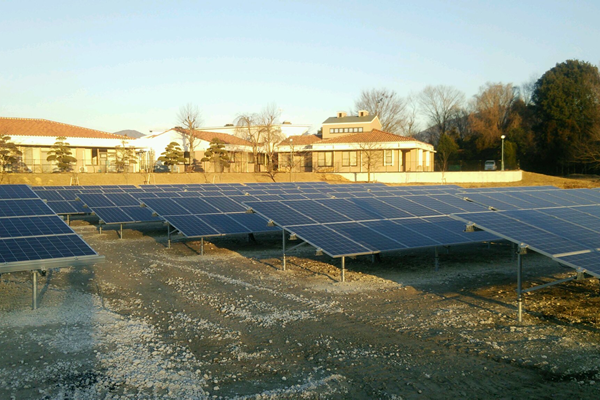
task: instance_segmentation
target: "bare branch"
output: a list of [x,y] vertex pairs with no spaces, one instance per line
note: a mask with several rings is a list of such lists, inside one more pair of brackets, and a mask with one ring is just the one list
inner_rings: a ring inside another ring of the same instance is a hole
[[422,112],[429,120],[434,129],[431,140],[435,144],[439,139],[440,135],[448,133],[451,127],[451,121],[455,118],[457,113],[461,108],[465,100],[464,94],[456,88],[442,85],[436,86],[427,86],[419,95],[419,102]]
[[397,134],[401,134],[405,133],[408,118],[407,101],[399,96],[393,90],[385,89],[362,90],[359,98],[355,103],[355,114],[360,110],[366,110],[373,115],[377,115],[382,125],[382,130],[386,132]]

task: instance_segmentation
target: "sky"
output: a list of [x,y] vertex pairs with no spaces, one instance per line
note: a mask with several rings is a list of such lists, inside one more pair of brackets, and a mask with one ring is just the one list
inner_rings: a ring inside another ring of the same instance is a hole
[[430,84],[456,87],[471,99],[486,82],[522,84],[538,77],[556,65],[571,58],[600,64],[600,1],[505,0],[501,1],[326,1],[92,1],[0,1],[0,117],[42,118],[109,132],[132,129],[145,133],[176,126],[178,109],[190,102],[200,109],[205,127],[229,124],[241,113],[257,112],[271,103],[280,108],[283,120],[310,125],[315,133],[323,121],[338,111],[351,111],[361,91],[376,88],[391,89],[403,97],[417,94]]

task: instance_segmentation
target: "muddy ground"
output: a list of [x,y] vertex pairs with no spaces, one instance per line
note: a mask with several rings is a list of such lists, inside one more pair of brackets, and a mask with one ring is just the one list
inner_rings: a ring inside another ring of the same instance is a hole
[[[113,228],[99,234],[94,219],[73,221],[73,228],[107,260],[104,264],[81,270],[55,270],[40,279],[39,310],[31,311],[31,279],[28,273],[3,274],[0,279],[0,399],[191,398],[292,399],[301,398],[428,399],[451,398],[598,398],[600,393],[600,350],[599,285],[597,279],[578,280],[526,295],[524,323],[517,323],[515,295],[516,263],[506,242],[455,247],[440,253],[440,269],[435,271],[432,249],[385,254],[378,263],[364,257],[347,261],[346,283],[339,282],[339,260],[314,255],[314,248],[300,247],[288,260],[288,270],[281,271],[281,235],[257,235],[255,244],[240,236],[207,241],[204,256],[199,255],[199,242],[181,241],[166,249],[166,229],[160,225],[133,225],[125,229],[122,241]],[[542,256],[530,253],[524,257],[525,285],[539,284],[572,275],[571,271]]]

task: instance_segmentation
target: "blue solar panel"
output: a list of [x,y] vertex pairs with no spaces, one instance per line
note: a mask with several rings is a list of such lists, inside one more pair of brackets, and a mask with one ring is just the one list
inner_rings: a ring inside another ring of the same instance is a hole
[[215,207],[219,211],[225,213],[229,213],[242,212],[246,211],[246,207],[235,201],[227,197],[221,196],[211,196],[209,197],[205,197],[202,199],[211,205],[211,206]]
[[0,240],[0,263],[8,263],[24,261],[33,261],[97,255],[77,234],[70,234],[69,235],[47,236],[23,238],[13,238]]
[[[447,245],[465,243],[467,240],[459,234],[442,229],[437,225],[428,221],[428,219],[414,218],[406,218],[408,219],[394,220],[393,222],[398,224],[424,236],[425,236],[438,242],[438,244]],[[435,217],[439,219],[444,217]]]
[[549,201],[544,196],[544,191],[536,191],[532,192],[506,192],[513,197],[523,200],[533,204],[538,208],[547,207],[556,207],[560,205],[555,202]]
[[172,215],[164,218],[181,233],[187,237],[219,236],[220,234],[217,230],[200,219],[196,216],[192,215],[188,215],[178,216]]
[[330,229],[323,225],[307,225],[303,226],[293,226],[290,231],[314,246],[321,249],[330,256],[334,257],[367,254],[372,254],[373,251],[362,245]]
[[140,206],[140,202],[136,199],[130,195],[125,193],[109,193],[104,195],[115,205],[120,207],[133,206]]
[[271,218],[281,226],[288,226],[310,224],[314,224],[315,221],[296,211],[282,203],[276,201],[274,202],[248,202],[244,204],[256,212],[262,215],[266,218],[271,219]]
[[210,214],[221,213],[218,209],[214,207],[202,198],[176,198],[172,200],[177,204],[189,211],[190,214],[198,215],[203,214]]
[[360,222],[364,225],[403,244],[408,248],[431,247],[440,245],[441,243],[419,233],[391,220],[380,220],[376,221]]
[[[465,224],[461,222],[446,216],[441,216],[439,217],[433,217],[425,218],[425,220],[437,226],[442,230],[446,230],[450,232],[454,235],[457,235],[463,238],[464,243],[475,242],[481,242],[497,240],[496,236],[485,231],[465,232]],[[443,244],[451,244],[449,243],[443,242]]]
[[462,209],[467,212],[477,212],[488,211],[487,207],[482,205],[467,201],[454,195],[448,194],[433,194],[428,196],[440,201]]
[[485,206],[492,207],[498,210],[516,210],[520,208],[497,199],[491,197],[492,193],[480,194],[482,193],[469,193],[466,197],[470,200]]
[[242,225],[238,223],[232,218],[225,214],[207,214],[203,215],[199,215],[198,218],[214,228],[221,234],[239,234],[252,233],[249,229]]
[[441,213],[437,211],[431,209],[422,205],[409,200],[410,197],[392,197],[378,198],[382,201],[390,205],[409,213],[410,216],[430,216],[441,215]]
[[143,204],[150,208],[159,215],[164,217],[170,215],[191,215],[191,212],[173,201],[173,199],[165,198],[145,198],[141,200]]
[[129,223],[135,221],[118,207],[112,206],[114,207],[95,207],[93,210],[100,220],[107,224],[124,223]]
[[268,232],[279,231],[282,229],[278,227],[271,227],[267,226],[267,220],[263,217],[257,214],[247,213],[228,214],[231,218],[235,219],[235,221],[244,226],[251,232],[257,233],[262,232]]
[[138,206],[133,206],[121,207],[121,210],[127,214],[133,221],[142,222],[151,222],[162,221],[162,219],[156,216],[154,216],[151,210],[147,208],[142,207]]
[[592,251],[584,253],[563,256],[558,258],[559,261],[566,263],[576,268],[583,268],[597,277],[600,277],[600,252],[596,251]]
[[35,199],[3,200],[0,200],[0,217],[29,216],[53,215],[55,214],[40,198]]
[[115,205],[103,194],[89,194],[79,193],[78,197],[84,204],[91,208],[102,207],[114,207]]
[[352,221],[351,219],[323,205],[319,202],[311,200],[299,200],[295,201],[287,201],[283,203],[294,210],[306,216],[319,223],[346,222]]
[[34,199],[38,198],[38,197],[29,186],[25,185],[13,184],[5,184],[0,186],[0,199]]
[[350,219],[356,221],[372,220],[377,219],[381,219],[381,216],[367,209],[362,208],[351,202],[345,199],[327,199],[325,200],[317,200],[316,202],[321,204],[346,216]]
[[71,202],[62,200],[64,201],[48,201],[47,204],[49,208],[57,214],[75,214],[80,213],[72,206]]
[[50,201],[64,201],[65,199],[58,191],[50,190],[40,190],[34,189],[34,192],[41,198]]
[[59,216],[42,216],[40,217],[24,217],[0,218],[0,239],[5,238],[54,235],[74,233]]
[[471,222],[480,228],[515,242],[524,243],[529,245],[535,249],[550,255],[574,252],[580,251],[585,248],[580,244],[568,240],[562,236],[547,231],[510,217],[502,212],[487,212],[483,213],[459,214],[452,215],[466,222]]
[[348,200],[350,201],[358,206],[370,211],[374,212],[380,215],[384,218],[399,218],[412,217],[413,215],[407,212],[395,207],[388,204],[384,202],[379,199],[373,198],[357,198]]
[[352,222],[350,223],[338,223],[324,225],[333,230],[341,234],[342,234],[369,249],[375,252],[380,251],[392,251],[406,248],[405,245],[382,234],[377,232],[370,228],[359,223]]
[[418,195],[414,196],[408,196],[404,198],[421,205],[433,210],[437,211],[442,214],[450,214],[458,212],[464,212],[464,210],[460,208],[447,203],[441,201],[427,195]]

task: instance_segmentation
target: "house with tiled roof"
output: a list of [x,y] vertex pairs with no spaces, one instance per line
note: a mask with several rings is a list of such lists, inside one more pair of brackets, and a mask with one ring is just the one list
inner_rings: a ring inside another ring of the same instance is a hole
[[53,172],[55,165],[46,160],[51,147],[56,141],[56,137],[65,137],[71,148],[73,156],[77,159],[77,163],[73,171],[82,172],[102,172],[113,167],[116,153],[115,147],[126,145],[130,138],[120,135],[44,119],[0,117],[0,135],[9,136],[22,153],[19,163],[18,171],[31,172]]
[[387,172],[434,171],[434,149],[432,145],[413,138],[382,131],[380,122],[377,116],[371,116],[367,111],[361,110],[357,116],[348,116],[343,112],[338,112],[336,117],[331,117],[324,121],[321,136],[311,135],[289,138],[278,145],[279,165],[281,169],[289,169],[291,165],[295,171],[304,172],[360,173],[367,172]]
[[[251,143],[239,137],[220,132],[212,132],[200,130],[193,131],[193,152],[190,144],[189,131],[180,127],[176,127],[165,131],[145,136],[135,141],[135,146],[141,151],[144,162],[153,165],[171,142],[177,142],[184,152],[186,163],[192,171],[203,172],[254,172],[254,161]],[[224,146],[230,161],[229,166],[225,167],[224,171],[215,171],[215,167],[220,168],[220,164],[214,165],[210,162],[202,161],[204,154],[214,139],[218,139]],[[179,170],[183,171],[183,166],[179,166]]]

